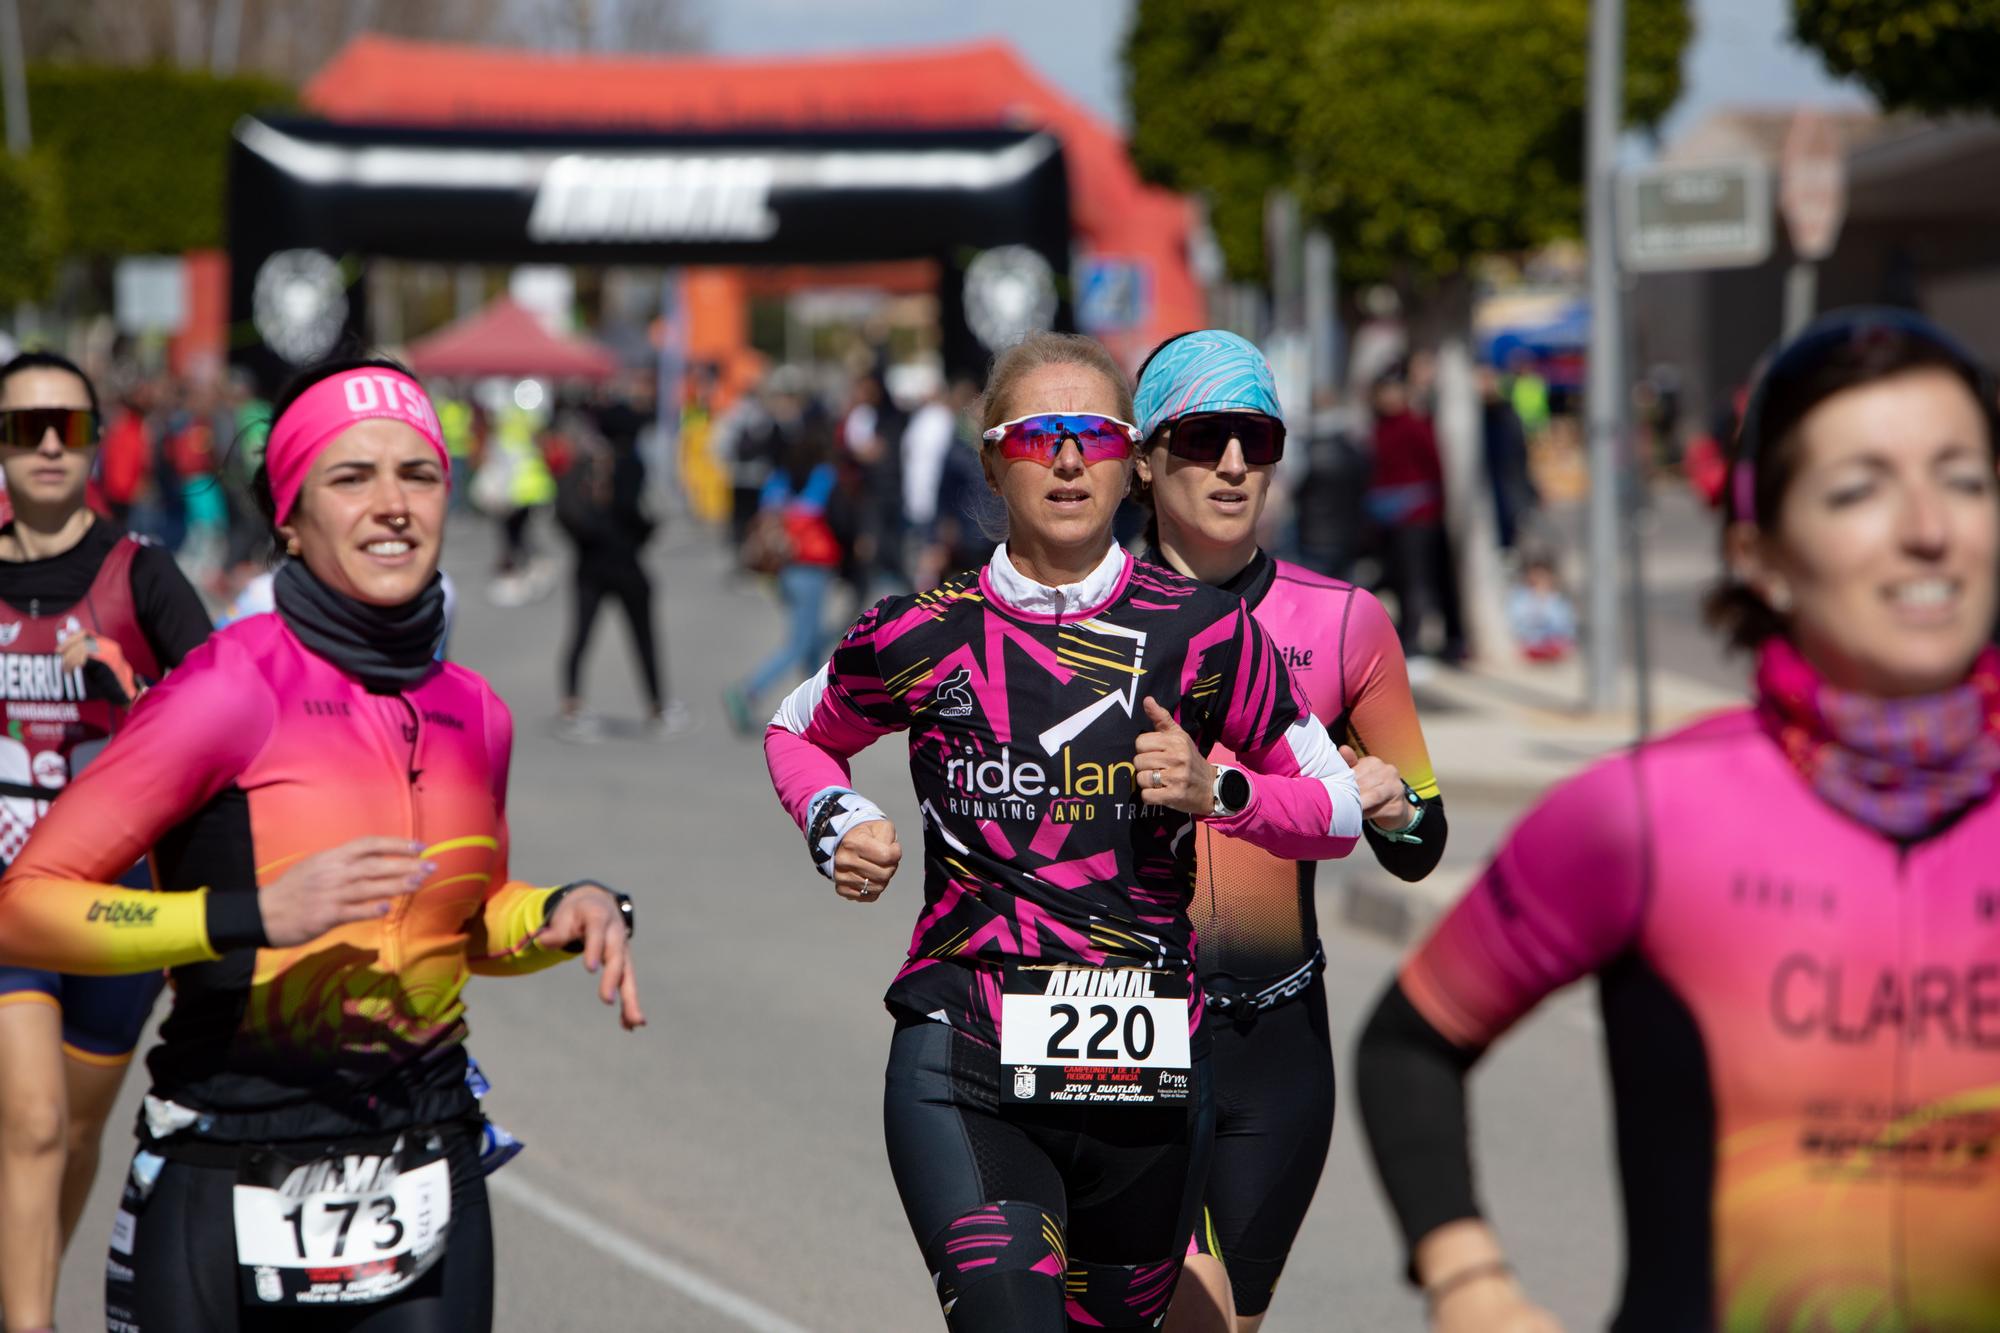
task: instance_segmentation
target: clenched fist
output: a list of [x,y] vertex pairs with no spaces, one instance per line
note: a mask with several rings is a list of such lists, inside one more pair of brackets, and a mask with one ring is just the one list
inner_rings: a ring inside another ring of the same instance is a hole
[[1360,756],[1349,746],[1341,745],[1338,752],[1353,772],[1364,817],[1379,828],[1388,831],[1399,831],[1407,828],[1416,813],[1407,800],[1404,780],[1394,766],[1373,755]]
[[900,865],[902,851],[892,824],[886,820],[872,820],[852,827],[841,839],[833,861],[834,883],[839,896],[857,902],[875,902]]

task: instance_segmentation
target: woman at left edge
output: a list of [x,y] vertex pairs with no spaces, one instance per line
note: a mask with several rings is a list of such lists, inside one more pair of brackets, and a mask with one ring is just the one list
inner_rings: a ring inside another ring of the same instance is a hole
[[[122,726],[137,695],[206,639],[210,626],[198,595],[165,549],[140,543],[88,505],[89,480],[99,463],[100,415],[95,387],[80,367],[53,353],[30,350],[0,367],[0,460],[14,514],[0,531],[0,655],[6,682],[0,707],[0,859],[14,855],[56,798]],[[52,1326],[60,1260],[91,1192],[102,1132],[164,979],[158,971],[117,977],[71,976],[44,969],[0,967],[0,1327],[35,1333]],[[148,867],[135,863],[122,879],[136,888],[151,885]]]

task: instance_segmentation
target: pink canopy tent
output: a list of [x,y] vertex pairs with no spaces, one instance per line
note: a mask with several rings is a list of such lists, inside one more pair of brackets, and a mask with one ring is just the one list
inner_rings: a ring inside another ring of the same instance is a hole
[[463,378],[509,376],[602,381],[618,373],[618,360],[611,350],[589,339],[550,333],[532,312],[504,296],[483,309],[408,345],[406,361],[422,376]]

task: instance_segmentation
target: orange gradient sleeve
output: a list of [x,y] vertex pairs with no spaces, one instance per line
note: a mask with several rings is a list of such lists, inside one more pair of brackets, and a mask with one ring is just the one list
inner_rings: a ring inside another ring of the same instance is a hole
[[229,671],[223,653],[239,651],[211,640],[140,701],[123,731],[48,810],[0,882],[0,965],[34,967],[87,976],[144,972],[218,958],[209,936],[207,891],[161,893],[119,887],[114,881],[152,849],[160,837],[234,782],[261,749],[274,721],[274,704],[253,671]]
[[544,948],[534,941],[544,922],[547,901],[557,889],[510,882],[488,898],[479,924],[471,932],[467,960],[468,969],[476,975],[497,976],[521,975],[549,968],[576,956],[561,950]]
[[1354,596],[1343,671],[1348,680],[1361,682],[1349,716],[1349,741],[1361,753],[1374,755],[1393,766],[1422,800],[1438,797],[1439,787],[1425,741],[1409,681],[1407,665],[1392,622],[1379,600],[1364,593]]
[[1429,1024],[1459,1047],[1482,1050],[1551,993],[1607,964],[1636,939],[1645,903],[1646,830],[1630,755],[1619,755],[1561,783],[1520,821],[1483,872],[1400,970],[1403,991]]

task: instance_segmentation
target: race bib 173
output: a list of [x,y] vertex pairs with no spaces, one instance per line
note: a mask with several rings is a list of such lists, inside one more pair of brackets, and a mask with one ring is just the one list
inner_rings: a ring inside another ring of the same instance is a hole
[[400,1140],[388,1152],[354,1152],[296,1162],[273,1150],[255,1150],[245,1155],[232,1196],[239,1268],[246,1300],[263,1305],[326,1305],[371,1303],[399,1293],[423,1275],[442,1253],[451,1220],[450,1173],[440,1140],[434,1136],[415,1149]]

